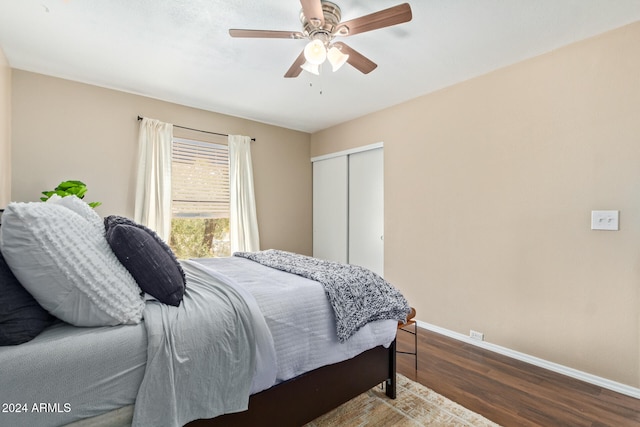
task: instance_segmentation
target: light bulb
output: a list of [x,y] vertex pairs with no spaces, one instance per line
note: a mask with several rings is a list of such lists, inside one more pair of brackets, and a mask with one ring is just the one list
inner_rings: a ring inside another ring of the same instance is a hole
[[315,39],[310,42],[305,46],[304,51],[304,55],[307,62],[318,65],[323,63],[327,57],[327,52],[324,44],[321,40]]
[[332,70],[335,72],[349,59],[349,55],[342,53],[340,49],[335,46],[332,46],[327,53],[327,57],[332,66]]
[[302,65],[301,64],[301,68],[306,71],[316,75],[319,75],[319,65],[317,64],[313,64],[307,61]]

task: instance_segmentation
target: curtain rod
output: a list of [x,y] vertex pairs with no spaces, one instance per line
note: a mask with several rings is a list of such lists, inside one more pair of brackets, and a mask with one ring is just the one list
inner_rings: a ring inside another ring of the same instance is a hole
[[[209,131],[201,130],[193,128],[177,125],[174,124],[173,126],[176,127],[183,129],[199,132],[204,133],[216,135],[220,136],[224,136],[228,137],[230,135],[226,134]],[[140,121],[144,118],[141,116],[137,116],[138,121]],[[256,141],[256,139],[251,137],[251,141]]]

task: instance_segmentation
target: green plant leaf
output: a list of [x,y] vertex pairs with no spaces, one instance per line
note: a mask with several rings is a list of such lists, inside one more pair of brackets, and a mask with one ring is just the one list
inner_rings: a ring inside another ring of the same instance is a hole
[[77,187],[85,187],[86,189],[86,183],[85,185],[82,181],[74,180],[67,180],[69,181],[64,181],[60,183],[56,189],[67,189]]
[[[83,199],[87,191],[87,187],[82,181],[76,180],[68,180],[60,183],[54,190],[50,191],[44,191],[41,193],[45,196],[39,199],[44,202],[48,200],[53,194],[57,194],[61,197],[65,197],[70,195],[74,195],[81,199]],[[94,208],[102,204],[101,202],[93,202],[88,205]]]

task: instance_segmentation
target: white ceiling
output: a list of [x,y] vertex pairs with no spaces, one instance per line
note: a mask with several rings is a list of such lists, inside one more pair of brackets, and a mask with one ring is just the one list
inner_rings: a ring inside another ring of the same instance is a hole
[[[413,13],[411,22],[348,37],[342,40],[378,64],[378,68],[366,76],[347,65],[333,74],[327,66],[319,77],[304,72],[296,79],[284,79],[283,75],[304,47],[304,40],[230,38],[228,28],[238,28],[300,31],[300,1],[295,0],[0,0],[0,44],[11,67],[134,93],[199,108],[308,132],[313,132],[428,93],[585,38],[640,20],[640,0],[409,0]],[[341,8],[344,21],[399,4],[404,0],[334,0]]]

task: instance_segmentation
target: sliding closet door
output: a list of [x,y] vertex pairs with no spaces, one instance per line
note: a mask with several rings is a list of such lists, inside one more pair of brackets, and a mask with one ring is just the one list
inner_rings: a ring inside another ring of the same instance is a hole
[[318,258],[347,263],[348,259],[348,179],[348,157],[341,156],[313,162],[313,256]]
[[384,264],[384,195],[383,172],[383,148],[378,148],[349,155],[349,222],[348,229],[349,240],[348,263],[363,266],[382,276]]

